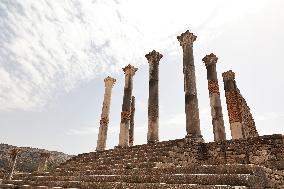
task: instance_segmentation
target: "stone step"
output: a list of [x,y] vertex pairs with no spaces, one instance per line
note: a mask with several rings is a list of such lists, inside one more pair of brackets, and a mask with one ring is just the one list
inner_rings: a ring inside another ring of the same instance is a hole
[[82,165],[99,164],[107,164],[105,165],[114,164],[121,164],[130,163],[147,162],[145,161],[154,162],[152,161],[159,162],[170,162],[172,161],[171,158],[167,157],[167,155],[164,151],[163,153],[157,154],[136,155],[130,156],[132,155],[121,157],[110,158],[102,159],[103,158],[97,159],[83,159],[79,161],[75,162],[70,162],[67,164],[61,165],[57,168],[63,169],[62,168],[75,166],[77,167]]
[[38,177],[34,177],[33,179],[25,180],[21,180],[3,181],[3,185],[4,184],[25,185],[23,184],[31,185],[40,186],[38,185],[49,186],[74,187],[81,187],[81,183],[106,182],[112,182],[141,183],[155,183],[178,184],[187,184],[210,185],[223,185],[238,186],[261,187],[265,186],[265,182],[263,178],[252,175],[238,174],[175,174],[165,174],[163,175],[88,175],[76,176]]
[[177,140],[164,141],[153,144],[149,144],[137,145],[132,147],[124,148],[120,148],[102,151],[100,152],[93,152],[80,154],[68,160],[67,160],[66,164],[67,162],[75,160],[83,158],[81,157],[86,157],[90,156],[97,157],[95,156],[105,157],[109,155],[122,154],[124,154],[130,151],[140,151],[144,150],[145,151],[150,150],[155,151],[165,149],[168,147],[172,147],[184,143],[185,140],[183,139],[175,139]]
[[[259,166],[253,165],[242,165],[238,164],[226,165],[192,165],[180,167],[176,167],[171,164],[156,163],[156,167],[150,168],[133,168],[131,170],[128,166],[128,169],[104,169],[96,170],[92,169],[81,171],[77,171],[79,172],[73,171],[60,172],[58,171],[51,174],[66,175],[87,174],[85,175],[94,174],[100,175],[117,174],[123,174],[127,175],[144,173],[145,174],[253,174],[259,176],[264,176],[268,173],[270,173],[273,171],[271,169]],[[42,174],[37,174],[40,175]]]
[[108,155],[100,154],[101,155],[95,154],[91,154],[91,153],[81,157],[76,157],[72,158],[64,163],[61,164],[61,166],[75,162],[86,161],[92,161],[100,159],[125,159],[129,158],[130,159],[134,157],[135,156],[153,156],[168,155],[168,153],[171,149],[172,151],[172,147],[168,148],[163,148],[156,150],[158,149],[152,149],[136,151],[129,151],[122,153],[123,152],[119,153],[107,154]]
[[[248,187],[242,186],[232,186],[220,185],[216,186],[212,185],[200,185],[180,184],[174,184],[154,183],[92,183],[92,185],[90,184],[79,188],[82,189],[90,189],[91,186],[92,188],[93,189],[248,189]],[[57,187],[37,186],[22,186],[20,185],[18,186],[10,184],[11,185],[5,184],[0,184],[0,188],[3,189],[17,189],[15,188],[22,189],[50,189],[63,188],[61,187]],[[73,188],[71,189],[75,189],[77,188]]]
[[71,170],[64,171],[48,172],[38,173],[40,172],[28,173],[16,174],[12,177],[15,179],[22,179],[35,176],[68,176],[89,175],[118,175],[122,174],[126,175],[139,174],[152,174],[150,175],[158,174],[156,175],[163,174],[248,174],[260,176],[264,176],[268,173],[272,173],[272,170],[261,166],[244,164],[218,165],[193,165],[181,167],[174,167],[169,164],[157,164],[162,167],[158,168],[142,168],[136,169],[138,168],[130,169],[111,169],[80,171],[69,171]]
[[137,163],[131,163],[106,165],[101,164],[89,165],[88,164],[79,166],[73,165],[69,167],[70,166],[65,166],[64,168],[58,169],[56,170],[59,171],[63,172],[68,171],[80,171],[97,170],[101,170],[118,169],[125,169],[142,168],[152,168],[157,166],[157,165],[161,163],[162,162],[141,162]]
[[38,186],[22,185],[6,184],[0,184],[0,188],[3,189],[48,189],[48,187],[46,186]]
[[[167,153],[165,152],[161,153],[150,154],[136,155],[126,155],[119,157],[113,157],[94,159],[82,159],[79,161],[74,162],[70,162],[67,164],[64,165],[66,166],[73,165],[78,165],[84,163],[100,162],[103,163],[103,162],[110,163],[117,161],[117,163],[121,162],[130,161],[136,161],[136,162],[140,160],[141,161],[150,161],[156,158],[160,159],[164,159],[168,158]],[[65,167],[64,166],[60,166],[63,167]]]
[[124,164],[122,165],[129,164],[136,164],[144,162],[169,162],[168,157],[164,156],[160,156],[144,157],[146,156],[138,157],[140,156],[136,157],[132,157],[132,159],[119,159],[121,160],[113,159],[101,159],[94,161],[90,161],[71,163],[60,168],[63,169],[68,169],[71,167],[81,167],[88,166],[95,167],[103,165],[109,165]]

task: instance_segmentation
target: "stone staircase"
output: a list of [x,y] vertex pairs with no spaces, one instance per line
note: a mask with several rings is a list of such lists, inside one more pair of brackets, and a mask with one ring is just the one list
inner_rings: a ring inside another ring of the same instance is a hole
[[278,177],[282,183],[281,173],[275,174],[274,170],[260,166],[245,164],[227,164],[213,165],[191,164],[180,166],[173,155],[183,143],[186,143],[185,139],[177,139],[179,140],[166,141],[148,145],[139,145],[127,148],[119,148],[98,152],[85,153],[72,158],[62,164],[54,172],[32,173],[18,174],[14,175],[13,180],[3,180],[0,186],[0,188],[68,188],[94,189],[98,188],[105,189],[127,189],[161,189],[168,188],[191,189],[230,189],[253,188],[259,189],[264,188],[284,188],[279,184]]

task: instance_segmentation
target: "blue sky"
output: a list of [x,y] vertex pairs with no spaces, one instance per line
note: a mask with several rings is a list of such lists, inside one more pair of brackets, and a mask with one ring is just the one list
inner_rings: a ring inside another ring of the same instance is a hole
[[155,49],[164,55],[160,62],[160,140],[167,140],[185,137],[185,124],[182,61],[182,50],[176,37],[188,29],[197,36],[194,48],[198,95],[202,133],[206,141],[213,141],[213,136],[205,67],[201,59],[211,52],[217,55],[219,59],[217,67],[227,138],[230,138],[230,133],[221,73],[230,69],[235,72],[238,86],[250,107],[260,135],[278,133],[284,133],[283,88],[284,84],[283,75],[284,14],[282,10],[284,4],[283,0],[265,0],[237,1],[219,0],[215,1],[205,0],[198,1],[186,0],[169,1],[165,0],[145,1],[131,0],[117,1],[73,0],[66,1],[48,0],[0,0],[0,7],[0,129],[0,142],[21,146],[28,146],[61,151],[71,154],[76,154],[95,150],[104,90],[104,79],[108,74],[118,79],[113,89],[107,147],[111,148],[118,144],[119,127],[124,81],[124,75],[121,68],[130,63],[139,68],[134,77],[134,87],[133,92],[136,98],[135,136],[134,144],[146,144],[148,85],[148,64],[144,55]]

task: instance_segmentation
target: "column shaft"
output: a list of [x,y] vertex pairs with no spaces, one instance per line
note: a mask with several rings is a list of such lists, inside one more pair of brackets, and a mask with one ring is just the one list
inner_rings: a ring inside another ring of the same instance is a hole
[[14,149],[12,150],[10,155],[11,159],[10,162],[11,160],[11,165],[10,172],[8,176],[7,180],[11,180],[12,179],[16,164],[18,154],[20,151],[20,149]]
[[122,69],[125,73],[125,81],[124,92],[122,108],[121,117],[120,129],[119,138],[119,146],[122,147],[128,147],[129,145],[129,131],[130,125],[131,105],[132,88],[133,82],[133,77],[137,69],[130,65],[129,65]]
[[37,170],[38,172],[42,172],[46,171],[47,167],[47,163],[48,159],[50,156],[50,154],[48,153],[42,153],[41,152],[40,157],[38,168]]
[[188,31],[186,31],[186,32],[177,37],[183,49],[183,65],[184,81],[185,103],[186,125],[187,136],[189,137],[198,138],[202,138],[200,127],[199,111],[196,84],[195,70],[193,52],[193,43],[196,39],[197,38],[193,34]]
[[223,117],[222,110],[220,95],[218,81],[216,68],[216,64],[218,59],[212,52],[210,55],[206,55],[202,60],[204,61],[207,71],[208,88],[209,92],[210,102],[212,121],[214,137],[214,141],[221,141],[226,140],[226,136]]
[[134,124],[135,108],[135,98],[136,97],[132,96],[131,103],[131,109],[130,122],[129,137],[129,146],[133,146],[134,138]]
[[101,116],[99,131],[98,135],[97,146],[96,150],[99,151],[105,150],[107,137],[107,134],[109,119],[110,106],[111,98],[112,88],[116,81],[115,79],[108,76],[108,77],[104,79],[105,85],[105,89],[104,98]]
[[147,142],[150,143],[154,143],[158,141],[159,141],[159,62],[163,55],[154,50],[148,54],[145,55],[149,63],[149,87],[148,108],[148,127]]
[[222,74],[224,83],[224,87],[226,99],[228,113],[230,126],[232,139],[237,139],[244,138],[242,125],[241,110],[241,104],[235,80],[235,73],[230,70]]

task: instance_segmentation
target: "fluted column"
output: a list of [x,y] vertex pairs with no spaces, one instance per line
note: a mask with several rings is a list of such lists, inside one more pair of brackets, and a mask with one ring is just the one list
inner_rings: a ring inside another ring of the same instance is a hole
[[158,141],[159,141],[159,132],[158,134],[159,126],[159,75],[159,62],[163,55],[154,50],[145,55],[148,61],[149,65],[149,88],[148,109],[148,127],[147,142],[150,143],[154,143]]
[[185,103],[186,125],[187,137],[192,138],[202,138],[200,127],[199,111],[196,85],[195,68],[194,64],[193,47],[193,42],[195,41],[197,37],[192,33],[191,34],[188,30],[184,33],[183,33],[179,36],[177,38],[181,45],[183,50],[183,65],[184,81]]
[[123,69],[123,70],[125,74],[125,81],[124,92],[122,108],[121,117],[120,127],[119,140],[119,147],[128,147],[129,145],[129,132],[130,124],[131,106],[131,102],[133,83],[133,77],[138,69],[133,66],[131,66],[130,64],[124,68]]
[[130,122],[129,137],[129,146],[133,146],[134,138],[134,124],[135,108],[135,98],[136,97],[132,96],[131,101],[131,109]]
[[224,87],[226,99],[228,113],[230,126],[232,139],[237,139],[244,138],[242,125],[241,110],[241,104],[235,79],[235,73],[231,70],[227,71],[222,74],[223,77]]
[[96,150],[98,151],[102,151],[105,150],[107,137],[107,132],[108,128],[109,118],[110,106],[112,89],[116,81],[116,79],[112,78],[109,76],[104,79],[105,85],[105,89],[104,98],[101,116],[100,124],[97,142],[97,146]]
[[211,112],[213,128],[214,137],[214,141],[221,141],[226,140],[226,136],[223,117],[222,110],[220,95],[218,81],[216,68],[216,64],[218,59],[218,57],[212,53],[210,55],[206,55],[202,60],[205,64],[207,70],[207,74],[208,86],[210,100]]
[[45,152],[44,152],[40,154],[40,158],[37,171],[39,172],[43,172],[46,171],[47,167],[47,163],[48,159],[50,156],[50,154]]
[[10,172],[8,176],[7,180],[11,180],[12,179],[16,164],[18,154],[22,151],[19,149],[13,149],[12,151],[11,149],[10,155],[10,159],[11,157],[10,162],[11,162],[10,164],[11,168],[10,166]]

